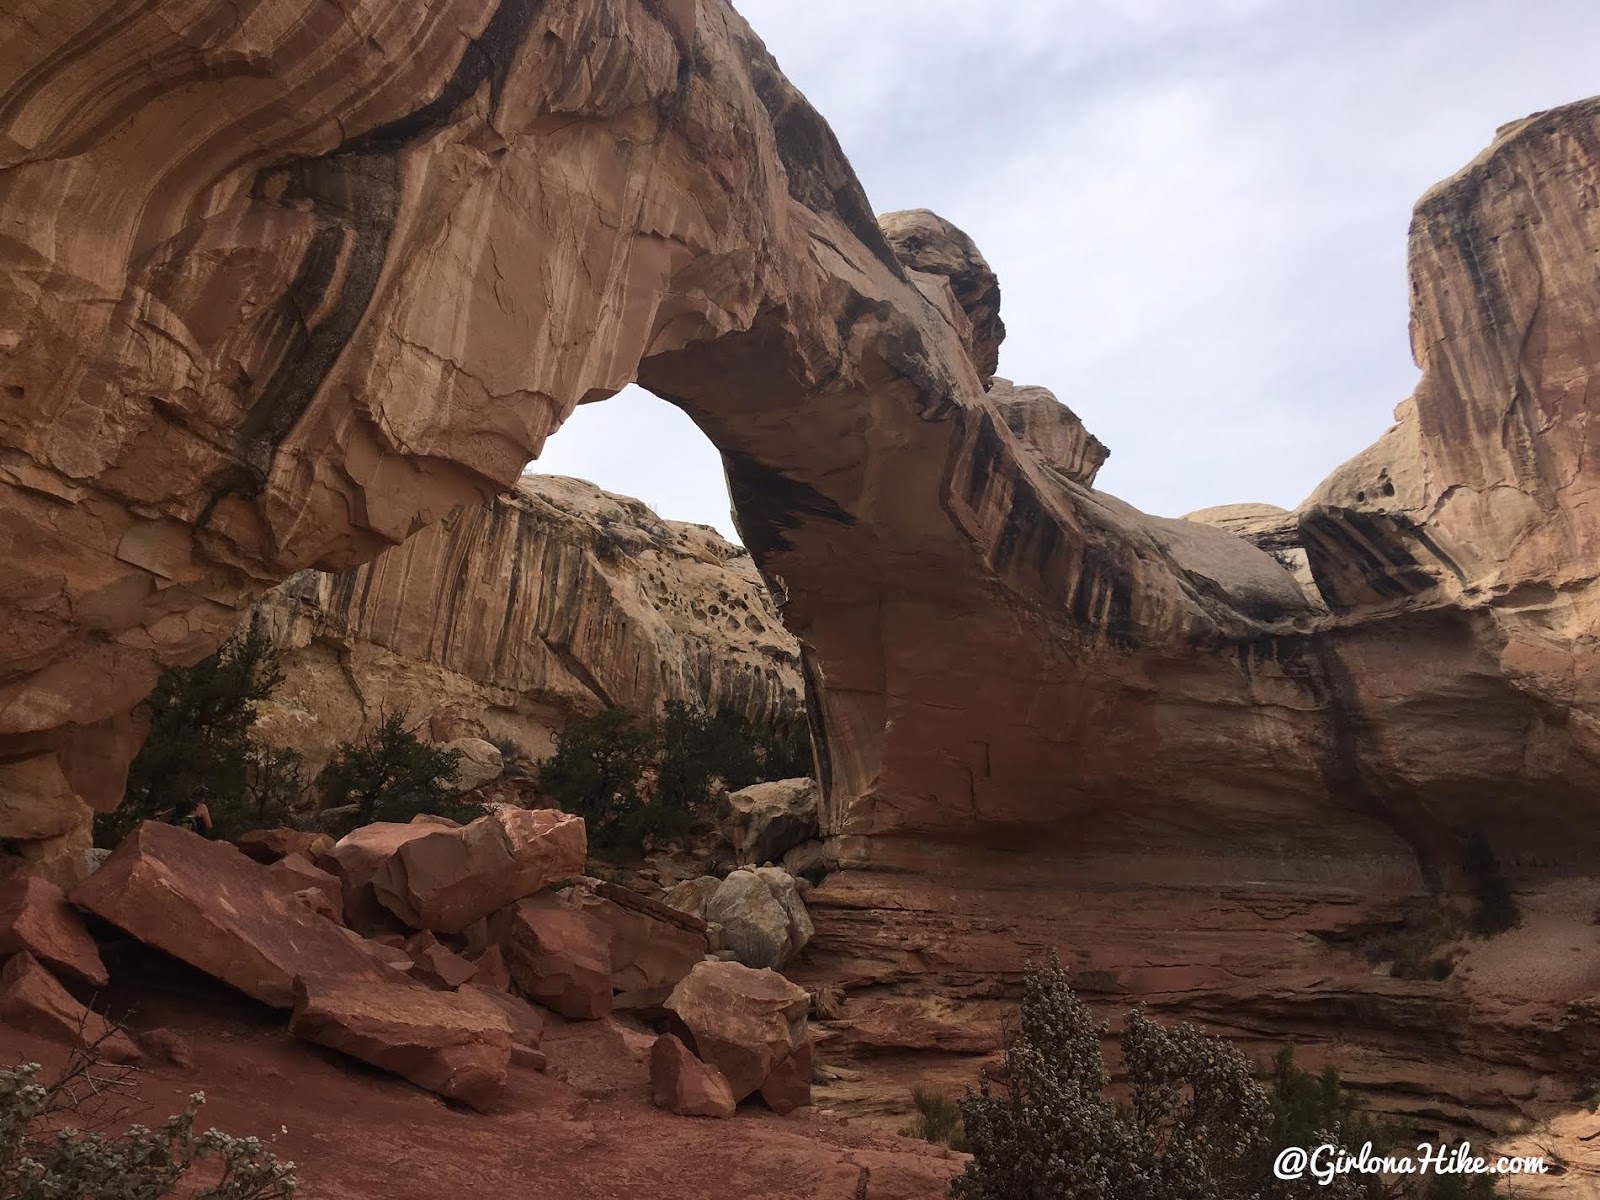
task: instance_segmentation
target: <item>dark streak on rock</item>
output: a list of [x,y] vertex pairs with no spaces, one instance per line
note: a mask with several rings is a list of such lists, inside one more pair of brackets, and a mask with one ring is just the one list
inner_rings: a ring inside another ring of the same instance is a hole
[[747,548],[758,564],[768,555],[792,548],[786,533],[800,526],[804,518],[814,518],[847,526],[856,524],[855,518],[832,500],[814,488],[742,454],[725,450],[722,455],[732,502],[738,514],[739,529]]
[[[198,524],[202,526],[226,494],[259,495],[279,447],[308,408],[369,309],[385,263],[400,204],[401,174],[399,156],[406,146],[446,126],[457,109],[487,81],[496,107],[514,60],[545,0],[503,0],[480,36],[470,42],[450,78],[435,98],[408,114],[350,138],[324,155],[298,159],[261,170],[252,185],[252,200],[259,205],[310,206],[320,222],[292,283],[276,305],[276,368],[251,402],[238,434],[244,470],[221,472],[208,481],[210,496]],[[340,280],[336,295],[328,293],[336,278]]]

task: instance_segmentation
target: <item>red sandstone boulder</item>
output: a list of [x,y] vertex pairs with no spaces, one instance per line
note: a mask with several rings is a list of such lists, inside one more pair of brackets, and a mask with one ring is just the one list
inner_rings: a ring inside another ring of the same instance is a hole
[[474,978],[477,966],[441,943],[430,933],[425,931],[416,935],[406,943],[405,949],[415,964],[411,975],[452,991]]
[[675,988],[665,1005],[675,1018],[675,1030],[701,1060],[720,1069],[738,1101],[760,1089],[784,1061],[807,1047],[806,1016],[809,1000],[806,992],[772,970],[747,968],[738,963],[705,961],[697,965]]
[[[316,911],[335,921],[343,922],[343,888],[337,877],[317,866],[304,853],[294,852],[274,862],[267,868],[269,874],[287,894],[297,897]],[[305,892],[312,892],[312,896],[304,896]]]
[[495,1006],[470,993],[446,994],[419,987],[402,987],[328,978],[296,981],[294,1014],[289,1028],[297,1037],[347,1054],[398,1075],[427,1090],[485,1112],[494,1107],[502,1095],[511,1058],[512,1032],[508,1021]]
[[539,1011],[526,1001],[507,992],[485,988],[469,983],[461,987],[459,991],[470,996],[476,1003],[487,1004],[498,1010],[510,1026],[514,1044],[536,1049],[541,1045],[544,1026],[544,1020]]
[[60,888],[24,866],[0,878],[0,956],[27,951],[57,973],[95,987],[107,986],[109,978],[97,948],[79,916]]
[[586,881],[559,894],[557,901],[570,904],[601,925],[606,931],[612,990],[630,998],[629,1007],[660,1005],[675,986],[708,953],[703,921],[616,885]]
[[101,1055],[112,1062],[131,1063],[143,1057],[133,1042],[120,1032],[108,1034],[108,1026],[104,1019],[81,1004],[30,953],[23,951],[13,955],[0,972],[0,1021],[14,1028],[79,1047],[98,1042]]
[[652,1097],[657,1106],[679,1115],[723,1118],[732,1117],[737,1109],[731,1087],[721,1071],[695,1057],[677,1036],[666,1034],[656,1040],[651,1050],[649,1062]]
[[587,856],[584,820],[555,810],[505,810],[482,817],[461,828],[435,829],[400,846],[371,878],[376,898],[412,928],[453,933],[545,887],[550,882],[581,873]]
[[286,1008],[294,1004],[294,981],[299,975],[393,984],[397,977],[362,939],[312,911],[284,891],[269,869],[254,862],[229,844],[212,841],[171,825],[147,821],[126,838],[103,866],[72,893],[71,900],[134,936],[272,1006]]
[[788,1056],[777,1063],[759,1089],[762,1100],[779,1115],[787,1115],[796,1109],[810,1104],[814,1054],[814,1044],[808,1038]]
[[405,843],[432,834],[443,826],[433,823],[374,822],[356,829],[342,838],[326,853],[325,860],[341,881],[345,919],[354,928],[366,931],[391,920],[391,914],[376,898],[373,887],[373,878]]
[[474,962],[475,973],[471,981],[473,985],[492,990],[507,992],[511,990],[512,982],[503,951],[499,945],[495,944],[488,947]]
[[250,831],[240,836],[235,843],[242,852],[255,861],[269,865],[294,854],[299,854],[311,859],[331,851],[335,842],[328,834],[307,832],[286,828]]
[[577,1019],[595,1019],[610,1014],[613,1004],[607,929],[598,920],[553,896],[542,896],[518,902],[507,915],[507,927],[503,943],[512,980],[525,996],[565,1016]]

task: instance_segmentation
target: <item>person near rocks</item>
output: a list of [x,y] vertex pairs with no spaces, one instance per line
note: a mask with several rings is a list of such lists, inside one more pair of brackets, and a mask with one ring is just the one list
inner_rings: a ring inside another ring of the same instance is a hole
[[189,797],[179,800],[165,818],[166,822],[209,838],[212,832],[213,824],[203,789],[196,789]]

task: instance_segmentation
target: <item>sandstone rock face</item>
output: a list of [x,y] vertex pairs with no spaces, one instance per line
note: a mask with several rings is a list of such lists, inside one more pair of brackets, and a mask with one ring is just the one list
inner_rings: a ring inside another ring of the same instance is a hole
[[801,778],[756,784],[730,793],[724,799],[722,827],[741,862],[758,866],[777,861],[790,849],[817,836],[818,788],[813,780]]
[[949,290],[948,298],[941,296],[934,301],[955,316],[964,317],[963,341],[983,383],[990,386],[998,366],[999,348],[1006,334],[1000,315],[1000,286],[995,274],[968,235],[929,210],[917,209],[885,214],[878,218],[878,224],[895,257],[906,267],[919,287],[926,289],[925,276],[940,280]]
[[80,1047],[99,1041],[103,1056],[110,1062],[130,1063],[139,1061],[143,1056],[128,1038],[118,1032],[107,1037],[108,1027],[103,1018],[84,1007],[30,954],[24,951],[11,956],[0,971],[0,1018],[5,1024],[57,1041]]
[[502,1096],[511,1059],[512,1030],[496,1005],[468,991],[445,995],[418,987],[400,988],[357,982],[322,980],[298,980],[290,1031],[302,1039],[340,1051],[398,1075],[427,1090],[487,1112],[495,1107]]
[[737,1102],[758,1090],[791,1054],[810,1051],[806,1031],[807,994],[772,970],[754,970],[732,962],[702,962],[676,987],[666,1005],[685,1034],[683,1041],[701,1060],[717,1068],[726,1079]]
[[720,926],[722,944],[749,968],[780,968],[802,951],[813,935],[813,927],[792,877],[780,867],[730,872],[705,903],[706,922]]
[[376,899],[412,928],[453,934],[555,881],[581,873],[587,856],[584,820],[555,810],[506,810],[484,816],[461,828],[436,828],[401,843],[371,877]]
[[93,987],[105,987],[110,981],[97,947],[77,911],[67,901],[62,890],[28,869],[17,869],[0,878],[0,955],[28,953],[57,973]]
[[610,1014],[613,1004],[608,932],[600,922],[554,896],[543,896],[519,902],[509,911],[504,946],[511,977],[523,996],[572,1019],[596,1019]]
[[737,1108],[729,1082],[718,1069],[700,1061],[673,1034],[665,1034],[656,1040],[650,1052],[649,1069],[653,1102],[658,1106],[679,1115],[724,1118],[733,1117]]
[[499,748],[479,738],[468,737],[455,739],[444,744],[440,749],[454,752],[458,755],[456,776],[452,786],[457,794],[470,792],[500,777],[504,769],[503,758]]
[[1085,428],[1080,419],[1045,387],[1019,386],[1006,379],[994,378],[987,393],[1001,416],[1029,453],[1044,466],[1077,483],[1090,487],[1109,454],[1109,450]]
[[102,867],[71,895],[72,902],[117,926],[147,945],[156,947],[270,1006],[288,1008],[294,1004],[294,982],[299,976],[391,985],[395,977],[360,939],[299,903],[274,880],[269,869],[248,859],[235,848],[166,824],[146,822],[129,835]]
[[357,738],[389,711],[405,712],[410,725],[425,724],[435,739],[506,737],[536,758],[550,752],[555,732],[573,719],[616,705],[649,717],[670,699],[714,709],[727,706],[761,723],[793,718],[802,703],[798,651],[748,553],[703,526],[661,520],[637,500],[611,495],[581,480],[532,474],[486,505],[463,508],[370,563],[338,574],[302,572],[272,591],[260,606],[280,648],[286,682],[262,708],[261,728],[267,740],[299,750],[314,765],[326,760],[338,741]]

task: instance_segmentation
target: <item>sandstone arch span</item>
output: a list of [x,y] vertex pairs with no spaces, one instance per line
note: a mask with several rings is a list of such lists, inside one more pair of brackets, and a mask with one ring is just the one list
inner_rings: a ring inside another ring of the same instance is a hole
[[1205,523],[1152,519],[1092,489],[1093,439],[1036,393],[991,382],[999,295],[973,247],[935,218],[909,214],[881,227],[832,134],[722,0],[457,0],[423,7],[382,0],[121,6],[78,0],[7,18],[0,118],[3,553],[0,742],[17,819],[0,832],[44,844],[111,802],[137,734],[126,715],[163,667],[205,654],[266,587],[302,567],[342,568],[505,486],[573,407],[637,381],[686,409],[723,452],[742,528],[805,647],[833,833],[860,859],[893,834],[959,841],[1183,846],[1206,836],[1273,855],[1392,855],[1446,871],[1459,832],[1489,823],[1529,855],[1580,859],[1593,850],[1593,710],[1585,666],[1594,542],[1584,447],[1592,354],[1580,329],[1596,293],[1576,264],[1597,241],[1585,204],[1595,112],[1585,105],[1520,126],[1420,208],[1412,246],[1418,354],[1428,374],[1398,430],[1325,486],[1297,522],[1325,606],[1265,550]]

